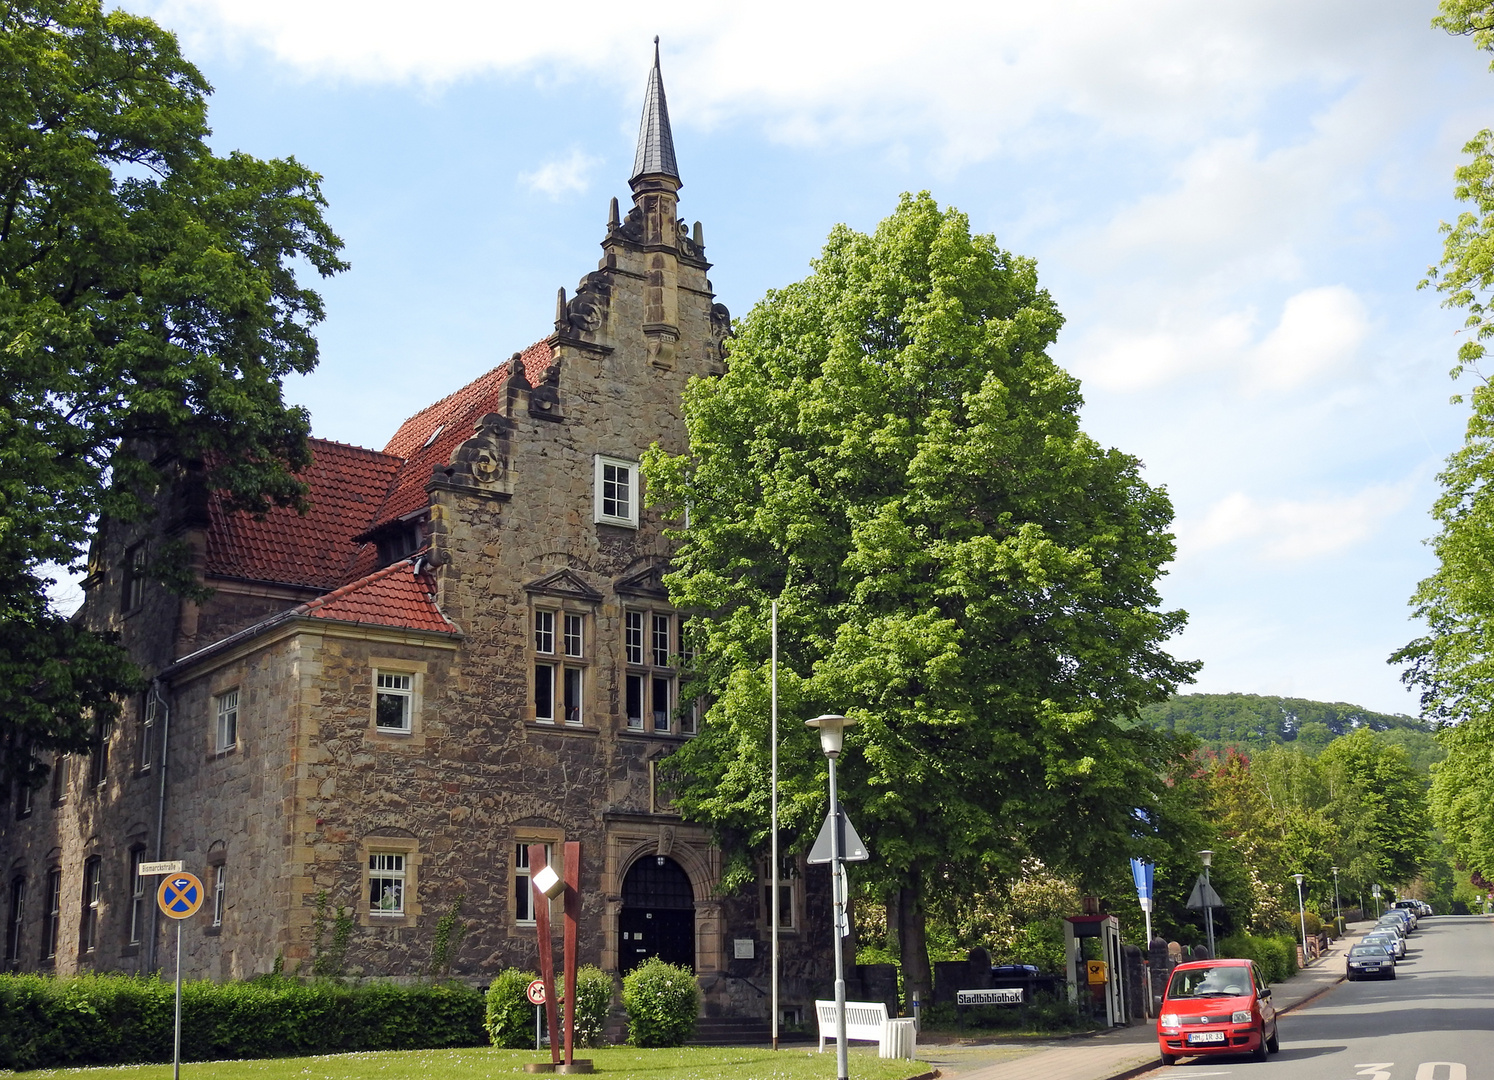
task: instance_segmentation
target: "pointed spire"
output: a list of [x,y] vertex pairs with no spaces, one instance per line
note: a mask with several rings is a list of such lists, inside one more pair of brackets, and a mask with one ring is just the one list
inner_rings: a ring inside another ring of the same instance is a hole
[[631,183],[644,176],[655,175],[679,179],[659,59],[659,37],[654,38],[655,48],[655,63],[649,75]]

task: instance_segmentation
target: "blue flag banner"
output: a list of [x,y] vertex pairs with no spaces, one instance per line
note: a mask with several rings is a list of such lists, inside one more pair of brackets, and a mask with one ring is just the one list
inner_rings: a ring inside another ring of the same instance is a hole
[[1154,864],[1149,861],[1133,857],[1130,861],[1139,900],[1144,901],[1150,901],[1153,896],[1153,882]]

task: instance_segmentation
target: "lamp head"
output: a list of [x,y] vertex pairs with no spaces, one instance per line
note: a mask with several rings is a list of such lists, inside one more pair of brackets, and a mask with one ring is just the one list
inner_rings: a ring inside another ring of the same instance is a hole
[[1198,852],[1202,865],[1206,868],[1211,866],[1213,852],[1210,850],[1204,850]]
[[842,749],[845,728],[855,725],[856,721],[839,715],[826,714],[805,722],[807,726],[819,730],[822,750],[826,757],[833,759],[838,757]]
[[1335,876],[1339,873],[1339,868],[1335,865],[1331,867],[1331,871]]
[[1300,889],[1305,879],[1305,875],[1301,873],[1294,873],[1292,876]]

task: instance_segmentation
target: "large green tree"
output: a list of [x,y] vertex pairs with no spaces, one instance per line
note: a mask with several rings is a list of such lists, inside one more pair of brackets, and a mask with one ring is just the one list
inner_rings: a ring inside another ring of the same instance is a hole
[[1153,807],[1172,744],[1167,736],[1133,723],[1142,704],[1163,699],[1197,669],[1163,650],[1185,615],[1160,611],[1156,580],[1174,552],[1167,495],[1143,482],[1136,458],[1095,444],[1079,427],[1079,384],[1046,355],[1063,321],[1029,260],[1009,254],[926,194],[906,197],[872,236],[837,226],[808,278],[765,297],[741,323],[725,376],[692,382],[684,401],[690,451],[675,458],[654,450],[644,461],[651,497],[687,520],[668,585],[677,605],[700,614],[690,624],[698,688],[713,699],[702,734],[674,756],[679,806],[688,817],[713,822],[743,881],[768,834],[767,670],[769,601],[781,604],[784,825],[804,845],[825,812],[825,760],[801,722],[821,711],[855,718],[841,766],[846,805],[874,856],[856,869],[897,899],[903,968],[908,988],[929,989],[924,919],[929,899],[1015,875],[1024,856],[1095,877],[1127,855],[1146,826],[1133,812]]
[[[38,772],[29,764],[37,749],[85,750],[95,721],[111,719],[139,676],[114,641],[58,614],[45,593],[47,564],[78,567],[100,523],[134,523],[150,515],[165,489],[185,476],[247,511],[300,503],[305,491],[294,474],[307,462],[307,416],[281,399],[281,377],[314,367],[321,299],[296,278],[304,266],[326,276],[342,269],[339,240],[325,224],[318,176],[293,160],[259,160],[243,154],[215,155],[206,142],[207,81],[180,53],[174,37],[147,18],[102,8],[98,0],[0,0],[0,766],[6,777]],[[157,545],[150,572],[178,588],[191,588],[181,547]]]

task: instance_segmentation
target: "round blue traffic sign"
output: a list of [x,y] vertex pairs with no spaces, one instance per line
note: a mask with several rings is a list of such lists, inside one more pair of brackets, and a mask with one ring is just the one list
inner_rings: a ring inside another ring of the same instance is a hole
[[196,913],[203,903],[204,893],[201,881],[193,874],[184,872],[166,876],[158,888],[157,898],[160,909],[169,917],[176,919],[186,919]]

